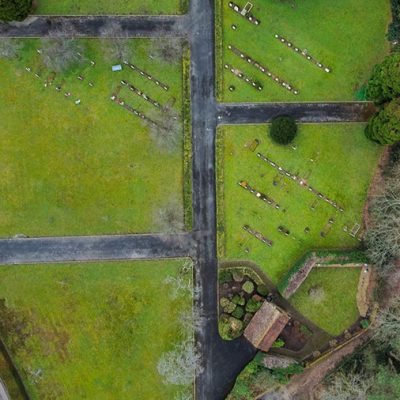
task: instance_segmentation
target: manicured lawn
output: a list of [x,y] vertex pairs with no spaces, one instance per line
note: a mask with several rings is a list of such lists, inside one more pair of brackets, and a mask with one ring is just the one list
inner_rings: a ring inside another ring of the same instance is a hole
[[[363,132],[364,124],[301,124],[299,128],[299,133],[295,141],[296,149],[275,145],[270,140],[265,125],[249,126],[221,126],[218,133],[218,254],[221,259],[246,259],[256,262],[276,284],[301,256],[312,249],[325,248],[349,248],[358,246],[359,242],[342,230],[345,224],[351,229],[356,223],[361,224],[362,212],[369,184],[381,153],[381,148],[366,139]],[[300,177],[307,180],[308,184],[332,199],[344,208],[344,213],[340,212],[289,178],[280,174],[267,163],[257,157],[258,151],[283,168]],[[270,197],[280,204],[279,210],[272,207],[238,185],[241,180],[247,181],[249,185]],[[274,242],[271,248],[242,229],[246,224]],[[262,142],[253,153],[249,148],[256,138]],[[278,226],[282,226],[290,231],[290,235],[286,236],[278,231]],[[328,233],[328,220],[333,217],[333,223]],[[320,232],[326,230],[326,237],[321,237]],[[309,232],[304,231],[308,226]]]
[[[183,340],[185,330],[192,331],[189,324],[183,328],[179,319],[180,313],[191,313],[192,296],[187,291],[174,299],[172,294],[173,286],[165,282],[166,277],[178,277],[184,260],[161,260],[155,261],[79,264],[4,266],[0,267],[0,321],[1,333],[28,387],[31,399],[131,399],[152,400],[156,398],[171,399],[186,387],[166,385],[157,370],[157,364],[162,353],[171,349]],[[184,282],[191,282],[191,271],[181,276]]]
[[[262,22],[257,26],[252,24],[229,8],[229,0],[217,0],[217,14],[223,19],[222,26],[217,32],[217,66],[219,70],[219,97],[225,101],[295,101],[352,100],[357,98],[356,93],[368,77],[374,64],[378,63],[388,51],[388,43],[385,36],[390,16],[390,2],[386,0],[367,0],[361,3],[357,0],[340,0],[333,2],[325,0],[286,1],[266,0],[254,0],[252,14]],[[299,90],[300,94],[296,96],[278,85],[261,72],[228,50],[227,45],[235,46]],[[300,49],[306,49],[314,57],[332,69],[332,73],[326,73],[286,46],[280,43],[273,35],[282,35]],[[227,62],[260,82],[265,88],[259,92],[221,66]],[[237,0],[233,2],[244,8],[246,1]],[[236,89],[233,93],[228,90],[230,85],[234,85]],[[232,24],[237,26],[236,31],[231,28]]]
[[[332,335],[338,335],[351,326],[356,321],[359,316],[356,300],[357,289],[360,273],[360,268],[314,268],[295,294],[291,298],[291,303],[305,316]],[[320,287],[324,294],[324,299],[314,300],[309,293],[310,288]]]
[[[146,39],[130,41],[132,59],[136,65],[170,87],[167,92],[127,66],[120,72],[111,72],[111,66],[120,61],[110,56],[104,42],[93,40],[83,40],[87,59],[81,67],[74,68],[66,73],[55,75],[53,85],[44,86],[45,79],[54,75],[45,67],[36,51],[41,45],[38,40],[25,40],[20,60],[0,60],[0,79],[2,90],[0,98],[0,188],[1,195],[0,220],[0,236],[10,236],[20,233],[31,236],[54,235],[108,234],[160,231],[164,226],[154,219],[158,211],[174,203],[179,219],[183,220],[183,136],[181,126],[176,130],[177,144],[170,150],[157,144],[148,126],[139,118],[110,100],[110,96],[120,85],[120,79],[127,80],[163,106],[169,104],[178,116],[182,117],[182,62],[155,61],[148,57],[154,46]],[[166,117],[164,113],[123,86],[119,95],[128,104],[162,123]],[[79,107],[73,103],[78,99],[82,100]],[[64,96],[67,91],[73,94],[68,98]],[[84,76],[83,82],[77,79],[78,75]],[[56,89],[57,85],[63,86],[59,93]],[[30,67],[33,72],[27,72],[24,67]],[[92,68],[90,60],[97,64]],[[36,72],[41,74],[40,78],[35,77]],[[91,80],[95,87],[88,86]]]
[[139,15],[150,14],[179,14],[187,11],[187,0],[166,0],[162,1],[150,0],[143,1],[137,0],[117,0],[113,1],[105,0],[37,0],[38,5],[35,11],[36,14],[47,15],[83,15],[87,14],[91,15],[98,14],[135,14]]

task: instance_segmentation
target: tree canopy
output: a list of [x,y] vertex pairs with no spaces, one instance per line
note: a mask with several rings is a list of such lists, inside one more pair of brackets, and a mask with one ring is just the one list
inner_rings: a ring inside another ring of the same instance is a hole
[[374,67],[372,75],[368,83],[367,90],[367,98],[374,101],[375,103],[380,104],[388,101],[400,95],[400,53],[394,53],[384,59],[382,63]]
[[25,19],[28,15],[31,9],[32,5],[32,0],[0,0],[0,20],[5,21],[21,21]]
[[367,137],[376,142],[384,145],[391,144],[400,141],[400,100],[396,99],[389,103],[370,119],[365,131]]
[[295,121],[292,117],[288,116],[279,116],[274,119],[271,124],[270,131],[270,135],[273,141],[279,144],[286,145],[293,141],[293,140],[297,134],[297,126]]

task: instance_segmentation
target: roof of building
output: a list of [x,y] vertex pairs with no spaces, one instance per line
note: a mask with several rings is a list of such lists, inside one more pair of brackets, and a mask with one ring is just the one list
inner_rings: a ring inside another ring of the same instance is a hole
[[256,313],[244,331],[244,336],[257,348],[265,352],[267,352],[278,337],[290,319],[289,315],[274,304],[270,302],[265,301],[261,307]]

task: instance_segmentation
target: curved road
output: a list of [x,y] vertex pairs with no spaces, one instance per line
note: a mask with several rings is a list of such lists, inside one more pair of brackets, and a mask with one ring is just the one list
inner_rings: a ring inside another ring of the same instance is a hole
[[32,17],[23,23],[0,24],[0,37],[49,37],[57,35],[84,37],[101,37],[103,28],[111,22],[119,23],[126,37],[161,37],[170,36],[189,37],[191,45],[191,89],[193,168],[193,233],[170,235],[139,235],[12,239],[0,241],[0,264],[104,260],[138,259],[192,256],[196,261],[195,276],[200,294],[196,303],[204,322],[196,334],[203,361],[203,369],[196,381],[196,400],[223,400],[231,388],[237,375],[255,354],[255,349],[243,338],[230,342],[222,340],[218,334],[217,313],[218,306],[217,293],[218,265],[216,251],[215,137],[217,124],[245,124],[269,122],[275,115],[288,114],[302,122],[344,122],[365,121],[375,110],[371,103],[294,103],[216,104],[215,96],[214,41],[214,0],[191,0],[189,14],[185,16],[151,17],[130,16],[122,17]]

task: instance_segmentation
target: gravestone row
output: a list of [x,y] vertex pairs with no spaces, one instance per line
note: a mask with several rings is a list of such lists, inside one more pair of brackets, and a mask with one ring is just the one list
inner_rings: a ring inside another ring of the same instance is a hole
[[254,195],[259,199],[263,201],[276,209],[280,209],[280,205],[271,198],[252,187],[245,181],[239,181],[238,184],[240,186]]
[[265,244],[270,247],[272,247],[273,243],[273,241],[265,237],[264,235],[257,231],[253,229],[248,225],[244,225],[243,228],[243,229],[251,235],[259,240]]
[[125,80],[120,80],[121,84],[127,87],[133,92],[140,97],[144,99],[151,104],[157,108],[161,109],[164,111],[165,111],[158,102],[154,100],[143,92]]
[[283,37],[281,35],[275,34],[275,38],[279,40],[282,44],[284,44],[289,48],[293,50],[294,52],[299,54],[318,67],[328,73],[330,73],[332,69],[326,66],[309,54],[307,50],[305,49],[302,50],[296,46],[294,44]]
[[142,70],[135,65],[127,61],[124,61],[124,64],[127,65],[133,70],[137,72],[143,77],[147,78],[148,80],[152,82],[156,85],[167,91],[169,90],[169,86],[163,83],[146,72]]
[[278,76],[273,73],[266,67],[262,65],[258,62],[245,53],[234,46],[228,44],[228,49],[232,51],[236,55],[247,62],[255,67],[260,71],[282,87],[296,95],[299,95],[299,90],[295,88],[290,84],[282,79]]
[[242,11],[246,11],[236,4],[234,2],[230,1],[229,3],[229,7],[235,12],[250,22],[255,25],[259,25],[260,23],[260,21],[252,15],[250,13],[244,12]]
[[251,78],[246,75],[240,70],[236,68],[229,64],[225,64],[223,68],[227,69],[233,74],[239,78],[243,80],[254,88],[260,91],[264,88],[258,83]]
[[259,158],[267,163],[283,175],[285,175],[289,178],[296,182],[301,186],[307,189],[315,195],[320,199],[323,200],[339,211],[342,212],[345,210],[334,201],[329,198],[309,185],[305,180],[291,173],[275,163],[267,157],[260,153],[256,153]]

